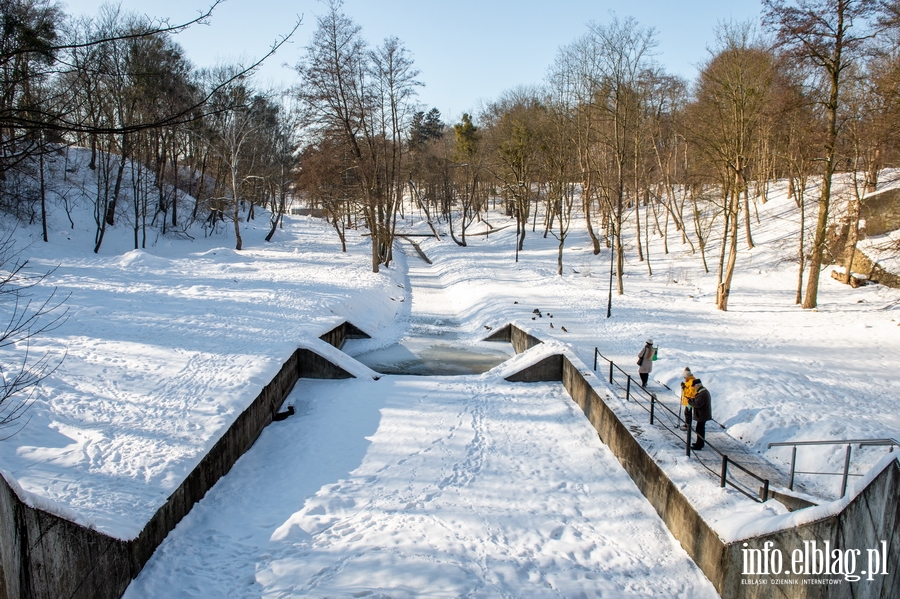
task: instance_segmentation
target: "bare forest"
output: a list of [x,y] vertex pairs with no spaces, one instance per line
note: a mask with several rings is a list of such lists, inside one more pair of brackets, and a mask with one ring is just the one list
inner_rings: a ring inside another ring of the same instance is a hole
[[[878,177],[900,161],[900,3],[869,0],[764,0],[758,23],[722,23],[711,35],[710,52],[694,82],[666,73],[656,49],[655,32],[628,17],[587,23],[578,37],[558,49],[541,84],[519,87],[447,124],[439,112],[416,101],[423,80],[402,40],[390,37],[373,46],[337,0],[320,4],[311,41],[295,58],[297,79],[290,89],[262,89],[254,82],[254,68],[281,47],[298,26],[273,42],[255,64],[225,64],[212,69],[195,69],[177,41],[179,32],[214,17],[216,3],[191,23],[154,21],[107,6],[94,18],[73,18],[50,0],[0,0],[2,91],[0,95],[0,208],[9,218],[46,227],[48,210],[69,210],[46,199],[45,161],[60,159],[71,145],[89,149],[97,186],[90,190],[96,227],[94,252],[99,252],[110,226],[131,229],[135,248],[145,248],[152,235],[233,235],[234,248],[241,250],[241,221],[270,218],[269,240],[289,207],[309,208],[326,218],[342,241],[348,228],[364,230],[371,239],[371,270],[390,266],[398,223],[411,212],[462,247],[472,242],[471,226],[492,230],[491,214],[501,214],[516,228],[517,253],[526,249],[528,235],[552,236],[559,242],[558,273],[563,274],[563,251],[570,226],[586,227],[595,254],[610,249],[617,292],[624,294],[623,257],[633,255],[652,273],[649,238],[677,236],[697,257],[698,268],[718,273],[717,307],[726,311],[738,252],[752,247],[756,210],[775,181],[787,182],[804,220],[797,250],[797,304],[814,308],[822,266],[851,259],[860,233],[860,200],[879,185]],[[853,181],[837,195],[836,177]]]

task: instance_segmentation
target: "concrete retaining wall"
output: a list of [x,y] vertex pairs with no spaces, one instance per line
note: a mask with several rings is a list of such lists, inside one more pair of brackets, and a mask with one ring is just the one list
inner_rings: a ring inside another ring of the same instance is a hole
[[[889,599],[900,595],[900,537],[897,533],[900,525],[900,465],[895,459],[840,513],[805,525],[757,537],[728,545],[724,583],[720,591],[723,597],[738,597],[742,599],[767,599],[771,597],[782,597],[810,599]],[[744,549],[763,549],[768,541],[771,548],[779,550],[786,568],[792,568],[791,558],[794,551],[813,546],[820,550],[824,549],[826,541],[830,550],[840,549],[845,556],[848,550],[860,550],[853,570],[861,579],[857,581],[847,580],[842,576],[777,574],[743,575]],[[871,580],[860,572],[869,570],[869,550],[878,550],[880,562],[884,553],[886,558]],[[803,584],[810,579],[836,579],[841,584]]]
[[521,353],[541,343],[541,340],[527,333],[511,324],[508,324],[485,338],[485,341],[503,341],[511,343],[516,353]]
[[854,253],[851,272],[864,274],[868,280],[892,288],[900,288],[900,275],[886,271],[882,266],[874,262],[864,253],[857,248]]
[[345,322],[319,337],[320,339],[339,349],[343,347],[346,339],[366,339],[371,337],[350,322]]
[[[566,355],[561,355],[561,382],[596,430],[600,438],[611,450],[682,546],[725,599],[768,599],[775,597],[790,599],[892,599],[900,586],[900,504],[900,464],[895,459],[840,513],[811,523],[732,543],[725,543],[642,447],[587,380],[590,372],[585,366],[574,364]],[[820,549],[827,540],[832,549],[861,550],[856,572],[867,569],[867,550],[885,547],[886,575],[876,575],[872,580],[844,581],[840,584],[809,584],[809,581],[824,577],[812,575],[767,575],[751,576],[743,574],[745,549],[762,549],[767,541],[783,553],[785,566],[791,567],[792,551],[804,548],[803,541],[816,541]],[[506,379],[526,381],[550,380],[550,359],[546,359]],[[511,337],[517,328],[512,326]]]
[[514,382],[529,382],[560,381],[562,378],[563,360],[563,356],[559,355],[552,355],[506,378],[507,381]]
[[[169,532],[252,445],[277,412],[299,378],[351,378],[349,374],[310,350],[298,349],[283,365],[276,376],[241,414],[146,525],[138,537],[132,540],[120,540],[26,504],[6,480],[0,475],[0,599],[118,599]],[[331,331],[322,337],[336,340],[361,332],[342,325],[339,332]]]
[[571,397],[581,408],[601,439],[611,450],[674,535],[718,590],[722,588],[726,556],[724,544],[715,532],[710,528],[691,504],[631,434],[579,370],[567,357],[563,356],[562,373],[562,383]]
[[[768,599],[775,596],[793,599],[889,599],[897,596],[896,589],[900,588],[900,537],[897,533],[900,526],[900,464],[895,460],[840,513],[808,524],[728,544],[723,541],[640,445],[568,358],[562,355],[563,384],[574,401],[581,407],[603,442],[607,444],[673,534],[725,599]],[[804,549],[804,541],[815,541],[820,549],[827,540],[832,549],[860,550],[856,572],[867,569],[868,549],[883,549],[886,574],[873,576],[873,580],[843,581],[839,584],[809,584],[810,580],[827,577],[811,575],[744,575],[744,549],[762,549],[768,541],[782,553],[785,567],[790,567],[793,551]]]

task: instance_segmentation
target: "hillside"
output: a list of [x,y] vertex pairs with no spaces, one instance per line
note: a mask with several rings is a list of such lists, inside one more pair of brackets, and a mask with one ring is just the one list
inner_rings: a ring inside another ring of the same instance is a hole
[[[346,254],[329,224],[311,217],[287,217],[271,244],[264,241],[269,219],[243,222],[245,249],[236,253],[228,227],[206,232],[198,226],[164,236],[154,231],[146,249],[133,250],[133,232],[124,213],[96,255],[93,251],[95,225],[88,197],[65,183],[58,167],[50,200],[50,240],[42,242],[38,225],[7,226],[34,272],[51,272],[36,291],[36,297],[55,288],[65,297],[70,316],[64,325],[34,341],[29,352],[67,354],[61,367],[48,379],[18,433],[0,443],[0,467],[36,504],[121,538],[131,538],[297,346],[310,343],[346,318],[373,337],[353,347],[355,353],[394,343],[409,331],[411,287],[407,262],[418,258],[400,253],[393,267],[371,274],[369,245],[363,231],[350,232]],[[596,348],[636,376],[635,356],[648,336],[661,348],[650,386],[663,395],[662,383],[676,389],[684,366],[690,366],[713,393],[713,415],[726,432],[777,462],[786,463],[790,450],[765,448],[770,441],[900,437],[900,384],[896,356],[900,354],[900,291],[876,285],[853,289],[823,275],[817,311],[805,311],[794,305],[798,214],[783,185],[775,185],[753,224],[754,250],[741,249],[728,313],[715,310],[715,273],[704,273],[699,259],[670,226],[669,254],[663,254],[661,238],[652,234],[648,266],[628,250],[624,296],[612,296],[612,318],[606,319],[609,254],[592,255],[582,224],[575,223],[565,251],[565,275],[556,276],[556,240],[529,231],[519,261],[515,263],[514,227],[470,239],[469,248],[427,237],[419,240],[460,332],[460,343],[475,342],[490,328],[514,321],[541,338],[561,341],[588,365]],[[801,469],[837,472],[842,467],[843,447],[801,453]],[[862,474],[885,454],[885,448],[854,449],[854,474]],[[90,175],[76,149],[65,177],[90,190]],[[809,477],[807,484],[828,498],[837,495],[834,477]],[[4,363],[22,359],[25,347],[4,350]],[[402,226],[405,231],[423,231],[423,224],[410,216]],[[489,214],[494,227],[510,224],[500,213]],[[719,252],[714,238],[706,252],[711,265]],[[533,319],[535,308],[554,314],[552,319]],[[63,191],[75,226],[71,228],[63,206]]]

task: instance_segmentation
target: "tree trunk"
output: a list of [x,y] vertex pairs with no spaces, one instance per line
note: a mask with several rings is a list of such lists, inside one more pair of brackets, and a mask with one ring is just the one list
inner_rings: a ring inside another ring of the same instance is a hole
[[652,270],[650,260],[650,247],[649,234],[650,228],[649,217],[650,207],[645,204],[645,225],[644,229],[646,249],[646,263],[648,271],[648,275],[652,277]]
[[122,137],[120,161],[112,199],[108,204],[105,216],[106,221],[109,226],[114,226],[115,214],[116,208],[126,161],[128,153],[127,138],[126,134],[123,134]]
[[593,254],[597,256],[600,252],[600,244],[599,239],[594,230],[591,218],[591,203],[590,178],[588,178],[588,183],[583,183],[582,192],[582,206],[588,234],[591,240]]
[[725,199],[723,213],[724,219],[721,246],[717,266],[717,285],[716,304],[719,305],[721,300],[721,292],[724,280],[725,260],[728,244],[731,221],[731,204],[733,200],[731,196],[730,190],[726,188],[722,191]]
[[635,189],[634,204],[635,202],[635,211],[636,241],[638,257],[638,262],[643,262],[644,258],[641,235],[640,208],[640,198],[637,189]]
[[736,260],[737,251],[738,221],[736,215],[732,219],[728,259],[723,280],[717,293],[717,308],[723,311],[727,311],[730,289],[732,283]]
[[39,181],[40,189],[41,211],[42,233],[43,241],[49,242],[47,222],[46,199],[45,173],[44,150],[42,146],[39,152]]
[[749,190],[747,185],[745,183],[743,193],[743,208],[745,219],[745,230],[746,242],[749,249],[753,249],[755,247],[751,233],[751,226],[750,222],[751,220],[749,198]]
[[880,148],[875,148],[873,157],[869,162],[869,167],[867,177],[866,193],[873,193],[876,191],[880,166],[880,162],[881,152]]
[[242,249],[242,240],[240,230],[240,209],[239,190],[238,175],[236,171],[236,167],[232,167],[231,171],[233,202],[233,224],[235,235],[236,250],[239,251]]
[[[827,227],[829,213],[832,179],[835,167],[834,160],[836,151],[839,80],[840,72],[833,68],[831,72],[831,91],[828,106],[828,131],[825,147],[825,164],[821,195],[818,204],[818,213],[814,241],[809,263],[809,272],[806,295],[803,304],[803,308],[810,309],[817,307],[817,297],[820,272],[825,250]],[[841,47],[838,43],[834,65],[842,65],[840,55]]]

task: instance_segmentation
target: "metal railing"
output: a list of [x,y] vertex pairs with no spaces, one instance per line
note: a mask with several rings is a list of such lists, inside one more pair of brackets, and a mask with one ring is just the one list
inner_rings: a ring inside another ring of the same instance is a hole
[[[676,413],[653,393],[639,385],[632,385],[632,376],[623,370],[610,359],[604,356],[595,348],[593,364],[593,371],[598,371],[598,357],[608,363],[609,383],[617,385],[625,390],[625,401],[633,401],[640,407],[649,413],[650,424],[659,426],[680,440],[683,438],[679,428],[684,419],[680,410]],[[701,465],[719,478],[720,487],[731,486],[746,496],[761,503],[768,499],[770,480],[753,472],[721,451],[705,437],[704,444],[721,457],[721,468],[719,473],[715,472],[699,459]],[[758,494],[735,479],[730,468],[735,468],[761,483],[762,487]],[[684,433],[685,455],[691,457],[692,432],[691,423],[688,422]]]
[[[852,445],[857,444],[861,447],[866,446],[889,446],[892,453],[894,445],[900,447],[900,441],[890,438],[886,439],[863,439],[841,440],[801,441],[775,442],[768,444],[767,449],[774,447],[787,446],[792,447],[792,453],[788,489],[793,490],[795,474],[819,475],[828,476],[842,476],[840,497],[845,497],[849,476],[864,476],[849,472],[851,460]],[[823,446],[825,445],[846,445],[846,450],[843,471],[838,473],[826,472],[805,472],[796,470],[797,446]]]

